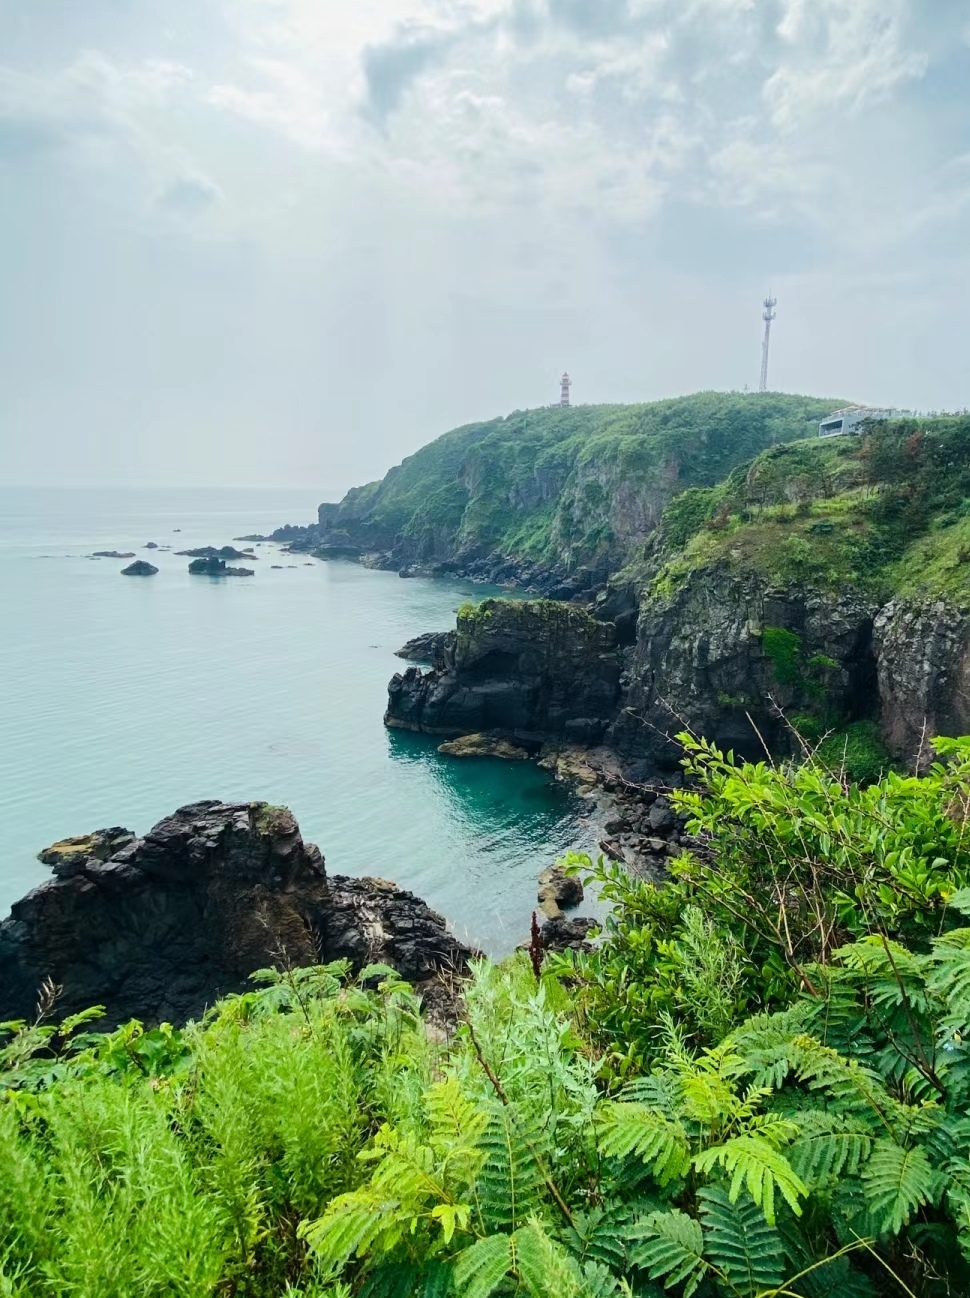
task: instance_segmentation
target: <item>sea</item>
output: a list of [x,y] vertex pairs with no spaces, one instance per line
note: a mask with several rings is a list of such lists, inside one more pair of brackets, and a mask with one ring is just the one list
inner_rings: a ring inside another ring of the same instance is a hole
[[[0,917],[22,895],[50,877],[36,852],[59,838],[117,824],[141,834],[176,807],[202,799],[263,800],[291,807],[306,839],[321,846],[329,873],[381,876],[417,893],[446,916],[457,935],[499,958],[527,937],[538,872],[568,849],[590,850],[595,836],[580,802],[531,763],[446,758],[431,738],[387,730],[382,723],[388,679],[405,665],[393,651],[414,634],[452,626],[459,603],[489,592],[464,582],[400,577],[345,561],[314,561],[267,542],[256,547],[255,577],[219,579],[190,575],[179,549],[231,543],[235,537],[313,520],[322,493],[308,490],[0,488]],[[131,551],[160,568],[153,578],[122,577],[127,560],[90,558],[95,550]]]

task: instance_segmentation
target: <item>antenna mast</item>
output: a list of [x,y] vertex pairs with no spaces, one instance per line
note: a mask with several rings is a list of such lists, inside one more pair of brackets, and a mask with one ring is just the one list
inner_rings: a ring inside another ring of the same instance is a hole
[[762,360],[759,391],[763,393],[767,391],[769,347],[771,323],[776,317],[775,308],[777,304],[777,300],[770,296],[763,301],[763,319],[765,324],[762,349]]

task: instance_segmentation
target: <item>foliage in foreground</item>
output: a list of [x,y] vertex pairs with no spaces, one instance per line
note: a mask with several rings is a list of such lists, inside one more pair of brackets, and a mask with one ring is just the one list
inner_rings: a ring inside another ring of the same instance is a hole
[[222,1001],[202,1024],[145,1032],[135,1023],[104,1037],[87,1034],[84,1015],[60,1027],[9,1024],[0,1056],[0,1294],[12,1298],[380,1297],[473,1298],[519,1294],[542,1298],[782,1298],[957,1295],[970,1291],[970,931],[964,843],[970,740],[940,744],[949,761],[918,781],[892,776],[864,791],[846,789],[821,770],[742,767],[699,745],[691,758],[703,788],[682,797],[719,868],[690,857],[665,889],[611,879],[616,906],[606,943],[589,958],[549,962],[538,979],[526,958],[476,968],[466,990],[466,1020],[448,1045],[433,1046],[412,992],[381,966],[351,980],[346,965],[261,975],[262,988]]

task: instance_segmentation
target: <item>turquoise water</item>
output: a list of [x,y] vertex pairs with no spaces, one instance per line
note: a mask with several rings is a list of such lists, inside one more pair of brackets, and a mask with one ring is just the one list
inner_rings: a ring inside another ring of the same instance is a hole
[[[204,798],[265,799],[291,806],[307,839],[319,843],[332,873],[380,874],[418,892],[450,919],[456,931],[499,956],[527,935],[537,872],[568,846],[589,846],[590,832],[570,798],[532,765],[446,759],[424,737],[388,732],[381,726],[388,678],[402,666],[392,650],[419,631],[448,626],[470,587],[461,583],[407,580],[347,563],[309,563],[264,544],[253,579],[189,577],[186,558],[142,548],[149,539],[174,548],[226,543],[236,536],[314,517],[318,492],[1,490],[0,503],[0,911],[49,874],[35,859],[38,849],[60,837],[118,823],[141,833],[178,805]],[[118,573],[130,560],[86,559],[96,549],[132,550],[161,569],[152,579],[123,578]],[[298,565],[274,572],[271,562]]]

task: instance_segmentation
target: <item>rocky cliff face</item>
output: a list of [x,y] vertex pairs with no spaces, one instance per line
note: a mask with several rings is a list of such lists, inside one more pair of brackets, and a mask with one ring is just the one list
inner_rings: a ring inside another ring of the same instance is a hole
[[486,600],[476,608],[463,609],[459,614],[456,638],[429,673],[413,668],[391,679],[385,723],[389,726],[447,736],[486,731],[494,731],[537,743],[550,738],[566,738],[583,744],[599,741],[618,704],[620,668],[614,626],[597,621],[580,609],[552,601]]
[[0,1020],[33,1017],[41,984],[48,978],[63,988],[56,1007],[63,1015],[97,1004],[106,1005],[108,1025],[136,1017],[146,1022],[180,1021],[199,1016],[218,996],[243,989],[250,972],[285,960],[296,966],[348,957],[357,968],[373,961],[387,962],[416,984],[443,968],[462,968],[469,952],[447,932],[444,920],[416,897],[381,879],[327,877],[319,848],[305,842],[290,811],[262,803],[231,804],[209,801],[181,808],[140,839],[124,829],[107,830],[54,845],[41,855],[56,877],[15,904],[8,919],[0,923]]
[[932,756],[928,740],[937,734],[956,735],[970,734],[970,615],[940,600],[920,605],[904,600],[892,601],[879,611],[874,623],[874,642],[878,668],[878,691],[883,730],[889,749],[909,766],[923,767]]
[[677,764],[679,750],[669,737],[688,727],[724,748],[758,761],[765,756],[762,740],[775,752],[791,746],[779,709],[790,715],[816,709],[822,699],[830,714],[847,721],[868,715],[876,707],[876,666],[872,646],[872,622],[878,606],[852,589],[836,596],[802,589],[773,587],[754,573],[734,573],[720,566],[696,571],[673,593],[648,597],[643,603],[621,711],[611,730],[611,742],[630,757],[646,757],[662,769]]

